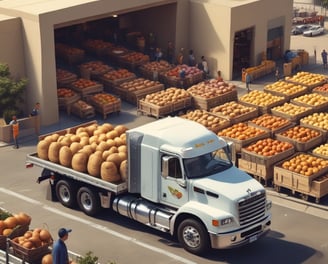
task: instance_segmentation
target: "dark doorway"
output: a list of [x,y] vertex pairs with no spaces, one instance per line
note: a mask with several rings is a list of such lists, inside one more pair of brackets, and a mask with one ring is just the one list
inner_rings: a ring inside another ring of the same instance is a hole
[[237,78],[241,77],[241,72],[243,68],[247,68],[250,67],[251,63],[250,64],[251,56],[251,50],[253,38],[253,28],[249,28],[244,30],[236,32],[234,38],[234,42],[233,63],[233,78]]

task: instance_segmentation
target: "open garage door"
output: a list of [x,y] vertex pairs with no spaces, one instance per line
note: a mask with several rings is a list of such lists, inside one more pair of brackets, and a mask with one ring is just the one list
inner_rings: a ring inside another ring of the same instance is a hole
[[254,30],[253,28],[249,28],[244,30],[235,33],[234,42],[233,63],[233,74],[234,78],[239,77],[240,77],[242,69],[244,68],[248,68],[250,65],[251,56],[252,52],[252,44],[253,40]]
[[273,28],[268,30],[267,45],[267,53],[266,55],[268,60],[276,60],[281,58],[282,56],[282,51],[281,47],[283,47],[283,27],[281,26],[279,27]]

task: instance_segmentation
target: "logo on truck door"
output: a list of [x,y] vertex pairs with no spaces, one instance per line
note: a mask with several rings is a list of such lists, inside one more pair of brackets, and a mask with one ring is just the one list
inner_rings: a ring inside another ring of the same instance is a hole
[[183,195],[180,191],[172,187],[168,186],[168,188],[171,194],[177,198],[177,199],[181,199]]

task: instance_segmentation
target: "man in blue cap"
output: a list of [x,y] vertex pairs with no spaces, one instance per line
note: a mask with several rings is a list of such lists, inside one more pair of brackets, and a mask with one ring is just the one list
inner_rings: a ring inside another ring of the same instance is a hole
[[58,231],[58,236],[59,238],[54,244],[52,251],[53,264],[67,264],[72,263],[69,259],[68,255],[68,251],[65,242],[68,238],[68,234],[72,231],[71,229],[61,228]]

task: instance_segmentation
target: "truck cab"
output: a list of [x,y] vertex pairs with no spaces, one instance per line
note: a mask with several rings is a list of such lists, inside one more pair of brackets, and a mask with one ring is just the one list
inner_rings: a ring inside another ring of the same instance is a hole
[[268,231],[271,221],[271,202],[267,201],[264,187],[256,180],[234,166],[231,160],[231,151],[226,141],[196,122],[177,117],[168,117],[127,131],[128,159],[128,191],[130,195],[123,195],[115,198],[113,204],[114,210],[133,219],[176,236],[185,249],[195,254],[202,254],[210,248],[229,248],[253,242]]

